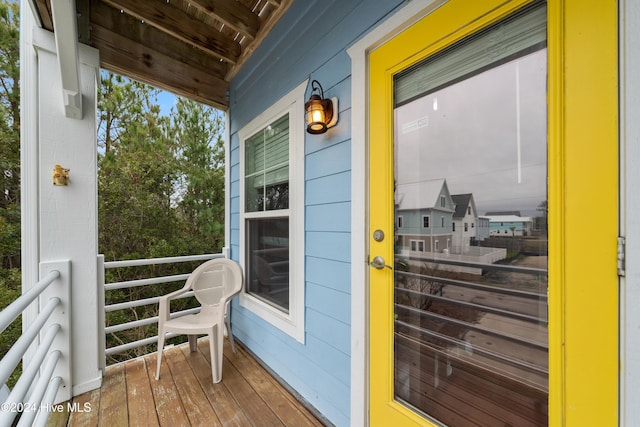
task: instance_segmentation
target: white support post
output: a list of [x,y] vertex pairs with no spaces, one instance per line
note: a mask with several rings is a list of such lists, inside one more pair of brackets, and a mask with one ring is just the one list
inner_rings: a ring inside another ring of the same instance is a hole
[[[37,56],[32,41],[32,32],[36,24],[30,1],[21,1],[20,6],[20,83],[21,119],[20,134],[21,142],[20,146],[21,152],[21,245],[22,293],[26,292],[38,283],[39,277],[38,198],[38,168],[33,166],[37,163],[37,142],[38,134],[37,119],[38,115],[37,100]],[[22,318],[23,330],[27,328],[37,315],[37,310],[34,306],[26,309],[23,313]],[[30,360],[36,350],[30,349],[25,356],[25,360]]]
[[59,377],[63,380],[61,386],[56,396],[54,403],[60,403],[72,398],[72,366],[71,335],[71,308],[72,304],[71,297],[71,263],[68,259],[64,261],[56,261],[44,262],[40,264],[40,277],[42,278],[51,272],[56,270],[60,272],[60,276],[42,292],[39,298],[39,304],[41,308],[45,306],[51,298],[58,297],[60,302],[48,319],[41,331],[41,339],[49,329],[49,325],[59,324],[61,327],[52,344],[49,353],[58,350],[62,353],[57,363],[52,378]]
[[103,373],[106,366],[106,337],[105,330],[106,326],[105,313],[105,276],[104,255],[99,253],[97,260],[97,271],[98,277],[97,286],[98,308],[98,356],[99,366]]
[[62,92],[65,115],[70,118],[82,119],[82,94],[80,85],[79,66],[77,20],[77,14],[74,0],[51,0],[52,16],[59,71],[62,84]]
[[[70,288],[70,324],[69,330],[71,346],[71,395],[75,396],[100,386],[102,379],[99,335],[105,333],[99,322],[100,299],[98,295],[97,248],[97,90],[99,82],[99,51],[74,41],[79,59],[78,72],[79,93],[83,93],[82,115],[70,117],[60,101],[60,96],[63,86],[59,73],[58,49],[53,34],[34,26],[30,30],[30,45],[23,44],[22,48],[35,52],[36,60],[29,63],[33,80],[28,81],[30,95],[21,101],[23,111],[32,113],[22,121],[31,129],[23,151],[22,167],[30,179],[23,183],[23,190],[36,211],[22,223],[31,245],[23,264],[27,273],[52,260],[69,259],[73,267]],[[67,185],[54,185],[54,169],[58,165],[70,171]]]

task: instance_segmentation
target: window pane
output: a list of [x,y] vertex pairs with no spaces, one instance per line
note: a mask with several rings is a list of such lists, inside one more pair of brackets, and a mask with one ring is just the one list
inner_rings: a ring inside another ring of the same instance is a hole
[[269,218],[267,219],[252,219],[246,221],[247,233],[247,253],[246,274],[247,292],[270,304],[288,312],[289,308],[289,218]]
[[288,178],[289,170],[288,165],[281,168],[266,173],[267,185],[265,189],[265,205],[262,210],[269,210],[288,209],[289,205],[289,189]]
[[245,211],[250,212],[288,208],[289,154],[289,116],[285,115],[249,138],[245,142]]
[[264,184],[263,186],[264,179],[263,174],[259,176],[253,176],[245,178],[245,210],[248,212],[263,211],[264,191]]

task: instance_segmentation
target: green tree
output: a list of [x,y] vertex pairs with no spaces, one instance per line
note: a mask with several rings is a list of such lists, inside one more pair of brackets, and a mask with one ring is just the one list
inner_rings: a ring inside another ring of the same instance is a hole
[[0,197],[0,254],[2,258],[2,267],[8,269],[20,267],[20,147],[19,74],[19,7],[17,3],[2,0],[0,4],[0,179],[2,183],[2,193]]
[[[21,292],[20,263],[20,158],[19,67],[19,4],[15,2],[0,0],[0,184],[1,188],[0,199],[0,311],[17,298]],[[19,317],[4,331],[0,334],[0,358],[4,356],[21,332],[21,321]],[[17,369],[7,383],[12,387],[21,371]]]
[[222,113],[210,107],[179,97],[173,117],[176,138],[180,151],[181,178],[178,193],[178,208],[184,222],[185,231],[187,236],[197,236],[197,239],[190,239],[191,253],[219,252],[222,248],[224,234],[224,144],[222,136],[224,125]]
[[158,91],[140,83],[126,80],[109,73],[102,80],[99,104],[100,115],[99,126],[100,132],[99,143],[104,151],[99,154],[99,249],[109,260],[147,257],[154,255],[154,249],[163,242],[171,242],[175,240],[177,217],[171,203],[175,181],[179,173],[178,162],[175,157],[176,145],[171,134],[169,118],[160,116],[160,108],[153,101]]

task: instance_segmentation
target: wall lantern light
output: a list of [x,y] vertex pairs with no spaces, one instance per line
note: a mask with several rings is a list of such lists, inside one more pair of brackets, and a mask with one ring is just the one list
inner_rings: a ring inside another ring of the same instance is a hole
[[325,99],[323,89],[318,80],[313,80],[311,85],[312,89],[310,98],[305,104],[307,132],[311,134],[321,134],[326,132],[328,128],[332,127],[337,123],[338,115],[338,99],[334,97],[330,99]]

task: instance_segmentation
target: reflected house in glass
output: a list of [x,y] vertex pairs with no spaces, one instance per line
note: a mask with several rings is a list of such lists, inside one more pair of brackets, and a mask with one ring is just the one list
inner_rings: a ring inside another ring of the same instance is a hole
[[458,194],[452,196],[455,208],[453,216],[453,236],[452,244],[453,251],[462,253],[466,252],[471,244],[471,240],[477,240],[477,231],[476,224],[478,216],[474,198],[472,193]]
[[482,241],[489,238],[490,232],[490,221],[489,217],[485,216],[479,216],[476,221],[475,234],[475,241]]
[[395,193],[395,224],[397,231],[396,251],[441,252],[445,250],[450,250],[452,242],[453,228],[454,202],[450,193],[445,179],[432,180],[405,184],[398,184]]
[[520,212],[487,212],[487,217],[489,218],[490,236],[501,236],[505,237],[512,236],[527,236],[531,234],[533,223],[532,217],[521,216]]

